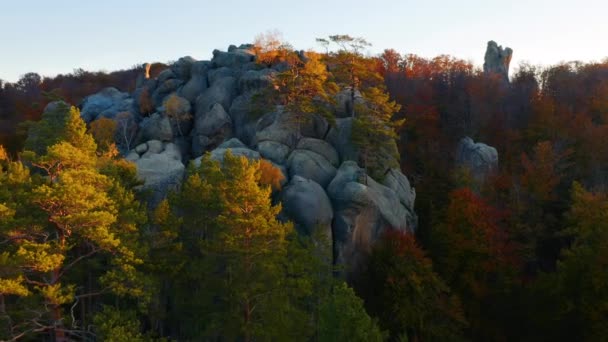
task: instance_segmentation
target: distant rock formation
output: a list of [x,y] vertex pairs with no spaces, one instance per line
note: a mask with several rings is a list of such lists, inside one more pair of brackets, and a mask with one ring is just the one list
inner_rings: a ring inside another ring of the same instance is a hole
[[459,166],[467,168],[473,177],[478,182],[482,182],[493,172],[497,170],[498,164],[498,154],[496,149],[483,143],[475,142],[469,137],[465,137],[459,142],[457,154],[457,163]]
[[487,47],[484,59],[484,73],[488,75],[495,74],[501,75],[508,83],[509,79],[509,67],[512,57],[513,51],[511,48],[507,47],[503,49],[503,47],[498,45],[495,41],[488,41]]
[[[280,62],[270,67],[256,63],[250,45],[230,46],[227,52],[215,50],[211,61],[199,61],[185,56],[152,79],[144,69],[133,94],[120,93],[112,87],[85,99],[82,113],[87,122],[103,117],[115,118],[118,111],[133,113],[137,131],[135,149],[123,152],[137,165],[139,177],[145,182],[143,188],[153,193],[153,202],[157,203],[170,190],[175,189],[183,178],[187,163],[199,164],[203,153],[210,152],[213,159],[221,161],[228,148],[234,154],[253,159],[267,159],[285,175],[283,190],[274,197],[283,201],[282,217],[291,219],[301,234],[322,233],[333,242],[334,260],[352,270],[384,231],[390,229],[413,232],[418,221],[414,210],[415,193],[406,176],[397,169],[388,169],[383,180],[373,179],[357,164],[358,152],[351,139],[352,118],[346,114],[353,105],[342,91],[338,96],[335,111],[337,118],[332,125],[322,115],[314,115],[297,129],[290,120],[290,115],[279,106],[265,113],[252,113],[252,99],[256,93],[270,84],[272,77],[284,67]],[[171,96],[173,109],[168,112],[167,99]],[[182,119],[179,123],[170,111],[178,113]]]

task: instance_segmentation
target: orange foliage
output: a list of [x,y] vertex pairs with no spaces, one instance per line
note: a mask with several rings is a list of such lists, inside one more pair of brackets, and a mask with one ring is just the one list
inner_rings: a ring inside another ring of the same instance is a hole
[[260,184],[270,186],[274,191],[281,190],[281,183],[284,181],[285,177],[280,169],[276,167],[270,162],[266,160],[262,159],[259,163],[259,180]]

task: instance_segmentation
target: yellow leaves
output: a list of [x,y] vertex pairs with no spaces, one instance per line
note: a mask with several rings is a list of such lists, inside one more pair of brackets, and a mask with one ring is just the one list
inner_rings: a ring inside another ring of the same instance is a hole
[[171,94],[164,102],[165,111],[167,115],[177,121],[184,121],[193,117],[189,112],[185,112],[179,97],[175,94]]
[[75,285],[69,285],[65,286],[59,283],[56,284],[49,285],[42,287],[38,287],[38,289],[41,294],[49,304],[54,305],[60,305],[70,303],[73,301],[75,294]]
[[20,296],[24,297],[30,295],[30,292],[24,283],[24,276],[18,276],[15,278],[0,278],[0,294],[5,295],[13,295]]
[[37,243],[24,240],[17,250],[16,255],[23,263],[24,267],[39,272],[49,272],[59,268],[63,263],[65,257],[62,252],[56,244],[44,243]]
[[116,150],[114,143],[117,130],[117,124],[114,120],[107,118],[103,117],[99,119],[94,121],[90,125],[89,131],[97,143],[98,147],[102,152],[111,151],[113,146]]

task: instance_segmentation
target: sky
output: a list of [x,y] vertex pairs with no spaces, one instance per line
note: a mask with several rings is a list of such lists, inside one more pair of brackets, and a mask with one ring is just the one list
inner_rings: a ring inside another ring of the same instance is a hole
[[319,48],[314,38],[337,34],[347,34],[364,38],[373,44],[368,53],[375,54],[388,47],[403,53],[414,53],[424,57],[448,54],[482,65],[487,41],[494,40],[499,44],[513,48],[512,70],[523,61],[534,64],[550,65],[563,61],[600,61],[608,56],[608,0],[460,0],[456,1],[440,0],[299,0],[293,1],[255,0],[77,0],[0,0],[0,79],[13,82],[26,72],[36,72],[44,76],[68,73],[78,68],[92,71],[125,69],[146,62],[167,62],[189,55],[197,59],[211,59],[213,49],[226,50],[229,45],[252,42],[256,34],[276,29],[297,49]]

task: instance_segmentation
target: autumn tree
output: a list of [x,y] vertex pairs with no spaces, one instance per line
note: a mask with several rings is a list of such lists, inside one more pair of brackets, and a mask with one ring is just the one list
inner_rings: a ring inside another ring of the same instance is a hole
[[462,330],[466,323],[458,298],[451,293],[448,287],[433,270],[431,261],[417,244],[412,234],[392,231],[386,233],[372,251],[358,286],[371,313],[379,318],[382,328],[390,330],[392,341],[403,335],[408,341],[445,340],[459,340],[462,336]]
[[174,123],[177,128],[179,134],[183,137],[184,133],[182,127],[185,122],[189,121],[192,117],[191,113],[185,110],[184,104],[182,103],[183,99],[172,93],[164,102],[165,112],[169,119],[174,121]]
[[286,58],[287,68],[273,76],[271,84],[264,94],[263,99],[270,104],[282,106],[282,110],[292,116],[298,135],[301,135],[301,125],[310,120],[312,115],[321,115],[333,123],[333,117],[329,109],[329,104],[333,101],[331,96],[336,90],[335,84],[329,81],[329,73],[319,54],[312,52],[308,52],[301,55],[291,50]]
[[279,31],[274,30],[259,34],[255,37],[252,50],[256,57],[256,62],[268,66],[284,61],[289,54],[291,49],[290,45],[283,40],[282,35]]
[[90,125],[89,131],[95,140],[96,144],[98,148],[98,152],[102,153],[107,152],[115,148],[115,138],[117,134],[117,125],[116,121],[108,118],[103,117],[94,121]]
[[350,103],[353,104],[350,108],[350,116],[355,117],[355,102],[358,92],[367,87],[377,86],[381,84],[382,80],[381,75],[377,73],[374,67],[375,63],[373,59],[364,57],[363,54],[364,49],[372,45],[361,37],[352,37],[348,35],[333,35],[325,39],[319,39],[316,41],[337,45],[339,49],[335,52],[329,53],[327,57],[327,64],[336,82],[341,88],[349,90]]
[[431,254],[438,272],[448,285],[462,300],[467,319],[474,334],[479,338],[500,334],[499,316],[502,312],[496,307],[487,307],[484,303],[490,298],[504,298],[515,281],[514,275],[518,265],[514,246],[505,227],[505,213],[495,208],[467,188],[453,190],[449,196],[449,202],[444,218],[433,227]]

